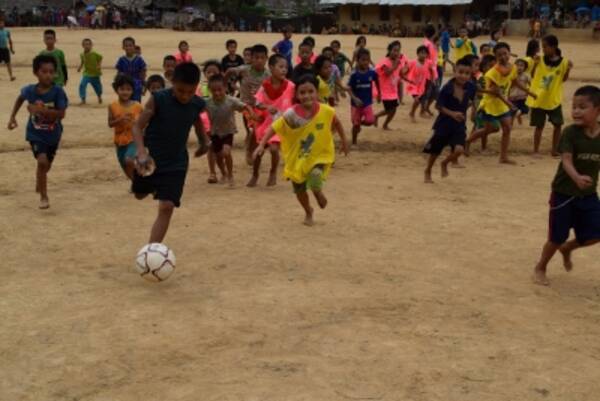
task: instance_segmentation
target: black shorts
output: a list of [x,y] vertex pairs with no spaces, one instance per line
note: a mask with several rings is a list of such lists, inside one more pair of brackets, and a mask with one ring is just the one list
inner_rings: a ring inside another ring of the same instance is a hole
[[513,100],[511,101],[515,107],[517,111],[513,111],[513,115],[516,115],[519,111],[523,115],[525,115],[529,113],[529,108],[526,103],[526,99],[521,99],[519,100]]
[[10,52],[8,48],[0,48],[0,63],[4,63],[9,64],[11,61],[11,56]]
[[544,128],[547,118],[553,126],[559,126],[564,124],[564,119],[562,111],[562,106],[558,106],[558,107],[552,110],[548,110],[537,108],[531,108],[530,121],[530,126],[538,128]]
[[221,136],[212,134],[214,135],[211,135],[211,148],[213,152],[217,154],[221,152],[223,149],[224,145],[227,145],[232,148],[234,135],[233,134],[229,134],[225,136]]
[[49,145],[42,142],[30,141],[30,144],[33,155],[35,159],[41,154],[45,154],[49,162],[52,163],[55,157],[58,148],[58,144],[56,145]]
[[382,103],[383,103],[384,109],[387,112],[391,112],[396,110],[399,105],[399,101],[396,99],[392,100],[383,100]]
[[438,155],[442,153],[443,149],[447,146],[449,146],[453,149],[457,146],[465,146],[466,138],[466,131],[452,131],[444,130],[446,131],[439,130],[434,132],[430,139],[425,146],[423,150],[423,153]]
[[157,172],[147,177],[142,177],[135,172],[131,189],[134,194],[153,194],[154,198],[160,201],[170,201],[174,203],[175,207],[179,207],[181,203],[181,199],[185,182],[187,170],[179,170],[181,171],[163,172]]

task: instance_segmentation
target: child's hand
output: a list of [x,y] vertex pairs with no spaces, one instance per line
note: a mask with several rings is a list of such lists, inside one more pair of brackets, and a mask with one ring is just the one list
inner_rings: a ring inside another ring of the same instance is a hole
[[590,177],[586,175],[580,175],[576,178],[575,182],[578,188],[583,190],[584,189],[588,188],[593,185],[593,179]]
[[533,93],[531,93],[531,97],[534,99],[537,99],[538,98],[537,94]]
[[27,110],[28,110],[30,114],[36,115],[41,113],[45,110],[45,106],[42,104],[34,103],[36,104],[30,104],[27,106]]
[[457,112],[452,112],[451,117],[452,118],[456,121],[459,122],[463,122],[466,120],[465,115],[460,112],[456,111]]
[[353,96],[353,98],[352,98],[357,107],[361,107],[363,106],[363,102],[358,98],[359,97]]
[[259,144],[253,153],[253,160],[256,160],[257,158],[262,156],[264,152],[264,147],[261,142],[261,144]]
[[146,148],[141,149],[143,150],[138,150],[136,156],[135,163],[135,167],[139,175],[143,176],[147,176],[152,174],[151,170],[152,162],[150,157]]
[[15,118],[11,118],[8,124],[7,128],[10,130],[12,130],[18,127],[18,124]]
[[278,113],[277,107],[276,109],[274,106],[269,106],[267,109],[270,114],[274,115]]
[[346,142],[344,141],[342,141],[341,144],[341,148],[342,154],[343,152],[345,156],[348,156],[349,152],[349,150]]
[[15,52],[13,49],[10,49],[10,51],[14,56]]

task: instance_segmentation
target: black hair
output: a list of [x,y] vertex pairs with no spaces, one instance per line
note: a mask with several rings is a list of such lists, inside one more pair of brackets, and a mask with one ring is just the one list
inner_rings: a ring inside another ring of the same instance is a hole
[[190,46],[189,45],[189,43],[187,41],[183,40],[179,42],[178,48],[185,44],[186,45]]
[[289,25],[287,25],[282,28],[281,32],[285,34],[286,33],[293,33],[293,27]]
[[362,35],[358,37],[357,38],[355,42],[355,47],[359,45],[360,42],[363,41],[366,43],[367,40],[365,36]]
[[217,60],[215,59],[211,59],[206,61],[203,63],[203,72],[205,72],[206,74],[207,69],[211,66],[216,66],[221,74],[222,70],[222,66],[221,63]]
[[210,85],[214,83],[220,83],[225,84],[225,80],[223,76],[220,74],[215,74],[208,79],[208,85]]
[[546,44],[548,46],[556,49],[556,53],[558,56],[562,56],[562,52],[560,48],[557,46],[559,46],[559,42],[558,38],[554,35],[546,35],[546,36],[542,38],[542,42]]
[[141,46],[137,45],[134,46],[136,47],[134,47],[136,51],[141,51]]
[[483,53],[483,49],[487,47],[490,48],[491,48],[491,45],[488,43],[484,43],[482,44],[481,44],[479,49],[480,53]]
[[310,44],[313,49],[316,43],[315,40],[312,36],[307,36],[303,39],[303,43],[306,43]]
[[330,44],[331,48],[332,47],[335,45],[337,45],[341,47],[341,42],[338,40],[332,40]]
[[122,40],[122,44],[125,45],[126,42],[131,42],[135,47],[135,39],[133,37],[129,36],[127,37],[126,37]]
[[482,56],[480,63],[480,71],[483,72],[484,72],[485,67],[486,67],[491,63],[495,62],[496,60],[495,56],[490,54],[489,54]]
[[312,49],[313,48],[311,44],[307,42],[304,42],[304,41],[300,43],[298,47],[299,49],[303,47],[308,47]]
[[315,74],[318,74],[321,69],[322,69],[326,62],[330,62],[332,61],[328,58],[322,55],[319,55],[315,60],[313,68],[314,68]]
[[436,32],[436,30],[434,26],[430,24],[428,24],[424,29],[424,33],[425,37],[430,39],[430,38],[434,36]]
[[52,64],[55,70],[57,69],[57,64],[56,60],[53,56],[47,55],[37,55],[33,60],[33,70],[34,74],[37,73],[43,64]]
[[515,62],[515,64],[520,63],[524,63],[525,65],[525,69],[527,70],[529,66],[529,65],[528,61],[522,58],[518,58]]
[[162,76],[155,74],[149,77],[146,82],[146,88],[149,89],[152,83],[159,83],[162,89],[164,89],[166,85],[164,78]]
[[510,46],[508,43],[504,42],[498,42],[494,47],[493,51],[495,55],[499,50],[504,49],[508,50],[510,53],[511,49]]
[[257,44],[253,46],[251,51],[253,56],[254,55],[259,54],[263,54],[268,55],[268,50],[266,46],[261,44]]
[[295,86],[296,90],[297,90],[299,86],[304,84],[306,83],[310,83],[316,88],[318,88],[318,81],[315,75],[311,74],[303,74],[294,81]]
[[245,49],[244,47],[243,53],[250,52],[252,52],[252,49],[254,48],[250,47],[246,47]]
[[163,64],[168,61],[175,61],[175,62],[177,61],[175,57],[172,55],[168,55],[163,58]]
[[399,40],[395,40],[395,41],[390,42],[387,47],[387,52],[386,57],[389,57],[390,54],[392,49],[397,46],[401,47],[401,43]]
[[502,31],[501,29],[495,29],[490,32],[490,38],[493,40],[495,40],[494,37],[496,34]]
[[331,46],[327,46],[323,48],[321,52],[322,53],[329,51],[333,53],[334,51],[332,47]]
[[225,44],[226,48],[227,48],[231,45],[236,45],[237,47],[237,41],[234,39],[228,39]]
[[89,38],[85,38],[82,40],[82,44],[86,42],[88,42],[93,43],[91,39]]
[[131,87],[133,91],[135,87],[135,85],[133,80],[129,75],[121,74],[117,74],[113,82],[112,86],[115,91],[120,87],[127,85]]
[[368,56],[370,60],[370,52],[368,49],[365,48],[359,49],[356,54],[356,59],[358,60],[362,57],[366,55],[367,56]]
[[472,59],[469,55],[468,55],[463,57],[456,62],[456,66],[463,66],[471,68],[470,67],[472,66],[473,58],[477,58],[474,55]]
[[55,30],[51,29],[47,29],[46,31],[45,29],[43,36],[45,36],[49,35],[54,37],[55,38],[56,38],[56,34]]
[[276,54],[278,53],[271,55],[268,60],[268,65],[270,66],[274,66],[280,61],[278,60],[283,60],[287,62],[286,58],[280,54]]
[[417,54],[423,52],[427,53],[429,56],[429,50],[426,46],[422,45],[418,47],[416,52]]
[[600,106],[600,88],[596,86],[592,85],[587,85],[579,88],[575,91],[574,96],[584,96],[588,98],[596,108]]
[[533,57],[539,52],[540,48],[540,44],[538,40],[536,39],[532,39],[528,41],[526,49],[526,56],[531,57]]
[[181,63],[175,68],[173,76],[172,81],[190,85],[197,85],[200,80],[200,69],[196,64],[192,63]]

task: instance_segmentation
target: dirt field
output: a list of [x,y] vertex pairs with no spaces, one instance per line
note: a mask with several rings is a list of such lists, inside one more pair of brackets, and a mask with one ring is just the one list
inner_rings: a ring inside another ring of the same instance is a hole
[[[550,157],[531,158],[531,129],[517,127],[511,149],[518,166],[502,166],[497,163],[498,137],[491,138],[489,154],[474,153],[463,170],[453,169],[449,178],[430,186],[422,183],[423,160],[420,151],[429,134],[432,120],[409,123],[407,106],[401,108],[389,134],[370,127],[363,132],[359,151],[339,160],[326,187],[331,207],[316,214],[317,225],[311,229],[301,225],[302,213],[287,182],[266,190],[264,174],[259,189],[250,190],[242,186],[250,174],[239,148],[235,154],[237,189],[208,185],[206,159],[192,161],[181,210],[176,211],[166,243],[176,251],[178,266],[173,278],[156,286],[133,273],[134,255],[147,239],[157,206],[151,201],[134,201],[114,155],[104,106],[97,106],[90,93],[88,107],[76,107],[79,76],[76,72],[81,39],[90,36],[110,68],[120,54],[120,41],[124,35],[135,35],[152,70],[159,71],[163,55],[174,50],[180,38],[189,40],[196,61],[223,55],[228,34],[182,33],[166,31],[58,31],[58,47],[65,51],[71,76],[67,89],[72,105],[67,112],[62,146],[48,180],[52,209],[39,212],[34,187],[34,162],[24,138],[25,109],[19,115],[20,127],[12,133],[5,129],[14,100],[22,86],[33,81],[30,60],[43,47],[40,29],[14,29],[17,82],[9,83],[4,67],[0,67],[0,241],[3,254],[0,287],[0,401],[73,401],[328,400],[486,401],[529,400],[594,401],[600,392],[600,247],[575,254],[575,272],[566,274],[556,259],[550,266],[551,288],[531,285],[530,274],[546,235],[548,189],[558,162]],[[566,90],[565,112],[569,115],[570,97],[577,86],[598,78],[600,44],[562,43],[563,53],[576,63]],[[241,48],[256,42],[275,43],[279,35],[236,34]],[[379,60],[388,38],[370,37],[369,46]],[[107,103],[115,97],[109,85],[115,71],[107,67],[103,78]],[[420,40],[403,40],[404,52],[412,57]],[[524,52],[525,38],[507,38],[518,54]],[[349,106],[345,103],[338,110],[349,132]],[[355,37],[341,37],[345,51],[350,52]],[[318,48],[333,37],[317,37]],[[549,129],[542,145],[549,152]]]

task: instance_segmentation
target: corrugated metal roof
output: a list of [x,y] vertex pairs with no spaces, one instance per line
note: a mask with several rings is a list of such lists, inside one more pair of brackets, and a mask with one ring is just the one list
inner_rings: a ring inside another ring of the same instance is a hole
[[392,6],[397,5],[443,5],[448,6],[453,5],[470,4],[474,0],[320,0],[320,4],[329,5],[345,5],[349,4],[354,5],[388,5]]

